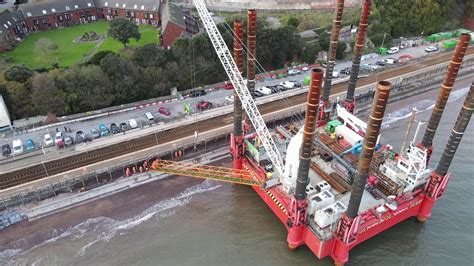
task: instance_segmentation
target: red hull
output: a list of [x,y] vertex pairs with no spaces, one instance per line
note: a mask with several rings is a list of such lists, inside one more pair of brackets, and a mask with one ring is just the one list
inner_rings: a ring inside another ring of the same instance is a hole
[[[301,242],[304,244],[320,259],[331,256],[336,263],[343,264],[348,261],[349,252],[352,248],[378,234],[412,217],[419,215],[422,204],[425,196],[420,189],[411,199],[403,201],[401,199],[396,210],[389,210],[381,215],[377,218],[370,209],[359,215],[362,219],[359,227],[356,241],[348,245],[344,243],[335,237],[325,241],[321,241],[312,231],[308,226],[304,226]],[[260,187],[252,187],[275,214],[283,224],[288,231],[287,223],[288,217],[286,211],[290,199],[276,187],[265,190]],[[248,161],[246,161],[243,166],[261,178],[263,178],[260,170]]]

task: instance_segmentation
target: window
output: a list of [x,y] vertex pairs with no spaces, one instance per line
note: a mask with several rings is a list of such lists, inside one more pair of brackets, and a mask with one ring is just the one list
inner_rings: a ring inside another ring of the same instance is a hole
[[119,7],[119,4],[117,3],[114,5],[117,7]]
[[92,7],[92,4],[91,3],[87,3],[88,8],[89,7]]
[[134,17],[135,17],[135,12],[131,12],[131,16]]
[[70,20],[70,15],[69,14],[65,14],[64,16],[66,20]]
[[78,5],[74,5],[75,9],[78,9]]
[[42,18],[41,20],[42,24],[47,24],[47,22],[46,18]]
[[31,12],[27,12],[27,16],[30,17],[32,16]]
[[34,21],[34,25],[39,25],[39,20],[38,19],[34,19],[33,23]]
[[108,6],[108,2],[105,2],[104,5],[107,6]]
[[122,7],[125,8],[126,8],[126,4],[123,4]]
[[84,17],[85,16],[84,12],[80,12],[80,17]]
[[136,3],[134,6],[134,9],[137,9],[138,5]]
[[129,17],[130,15],[130,11],[126,11],[126,16]]
[[8,29],[8,26],[5,24],[2,25],[7,29]]
[[55,13],[53,12],[56,12],[56,9],[52,8],[51,11],[51,12]]
[[154,17],[154,15],[152,14],[150,14],[150,19],[153,19]]
[[144,18],[147,19],[148,19],[148,13],[144,13]]
[[70,7],[69,6],[65,6],[66,11],[67,10],[70,10]]
[[6,22],[11,26],[13,24],[9,21]]
[[107,11],[108,16],[109,15],[113,14],[112,13],[112,12],[109,8]]
[[60,21],[63,21],[63,17],[60,15],[58,17],[57,15],[57,19]]
[[144,10],[145,6],[143,5],[141,5],[141,9]]
[[47,11],[46,10],[42,10],[43,15],[44,14],[47,14]]
[[114,16],[117,16],[118,15],[118,11],[116,10],[114,10]]

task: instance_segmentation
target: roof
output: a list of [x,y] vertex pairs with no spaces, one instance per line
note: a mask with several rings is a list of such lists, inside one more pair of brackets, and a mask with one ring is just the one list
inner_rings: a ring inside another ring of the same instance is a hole
[[49,2],[44,2],[23,4],[19,5],[19,10],[22,11],[25,18],[34,17],[38,17],[46,15],[69,12],[75,10],[79,10],[84,9],[91,8],[96,6],[93,0],[59,0],[61,1]]
[[168,22],[171,22],[184,28],[186,28],[186,26],[184,18],[184,13],[181,7],[169,2],[167,3],[166,3],[162,13],[162,28],[165,29]]
[[138,10],[151,11],[158,12],[160,7],[160,0],[93,0],[96,2],[96,6],[102,8],[106,7],[123,9]]
[[10,28],[15,26],[18,22],[23,20],[23,18],[21,12],[8,10],[4,10],[6,11],[0,12],[0,33],[9,29]]

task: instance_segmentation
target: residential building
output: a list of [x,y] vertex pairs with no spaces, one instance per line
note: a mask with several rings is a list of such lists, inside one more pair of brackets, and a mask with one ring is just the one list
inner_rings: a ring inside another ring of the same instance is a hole
[[168,48],[172,45],[177,38],[184,37],[189,37],[199,32],[198,19],[192,15],[189,10],[185,10],[181,7],[169,2],[165,4],[162,13],[162,47]]

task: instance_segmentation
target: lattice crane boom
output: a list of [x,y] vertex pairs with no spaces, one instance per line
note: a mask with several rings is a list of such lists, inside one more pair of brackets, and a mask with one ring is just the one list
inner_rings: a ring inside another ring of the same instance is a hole
[[248,117],[257,133],[275,168],[281,176],[283,173],[283,163],[282,158],[270,133],[255,103],[231,54],[206,7],[203,0],[193,0],[194,3],[208,35],[215,50],[234,88],[242,103],[242,107],[246,112]]

